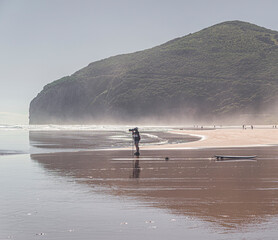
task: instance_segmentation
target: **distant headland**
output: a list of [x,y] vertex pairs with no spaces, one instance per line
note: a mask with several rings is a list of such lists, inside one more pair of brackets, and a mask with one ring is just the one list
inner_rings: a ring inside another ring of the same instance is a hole
[[214,119],[224,117],[234,117],[238,115],[271,114],[278,112],[277,104],[278,96],[278,32],[274,31],[245,22],[237,21],[229,21],[212,26],[195,33],[184,36],[147,50],[112,57],[91,63],[86,67],[69,76],[64,77],[47,85],[43,89],[30,103],[29,118],[31,124],[79,124],[115,121],[119,122],[138,121],[145,119],[163,120],[200,119]]

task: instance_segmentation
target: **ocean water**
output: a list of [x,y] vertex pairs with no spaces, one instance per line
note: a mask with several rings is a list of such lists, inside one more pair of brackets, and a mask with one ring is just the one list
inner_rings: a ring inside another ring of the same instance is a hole
[[[277,239],[278,209],[278,151],[276,147],[238,148],[160,151],[142,150],[140,158],[134,157],[132,153],[131,140],[128,126],[3,126],[0,132],[0,188],[2,192],[0,199],[0,239],[124,239]],[[198,140],[195,137],[168,134],[169,127],[141,127],[142,145],[172,143]],[[257,155],[257,160],[231,161],[216,161],[211,157],[216,154]],[[127,146],[130,150],[118,150]]]
[[[128,130],[134,127],[129,126],[86,125],[0,125],[0,154],[11,153],[39,153],[46,152],[69,151],[94,150],[105,149],[126,148],[128,147],[132,149],[133,145],[131,134]],[[140,142],[140,146],[149,145],[154,145],[171,144],[195,141],[201,138],[195,136],[171,134],[168,131],[176,128],[162,127],[150,127],[140,127],[140,132],[142,140]]]

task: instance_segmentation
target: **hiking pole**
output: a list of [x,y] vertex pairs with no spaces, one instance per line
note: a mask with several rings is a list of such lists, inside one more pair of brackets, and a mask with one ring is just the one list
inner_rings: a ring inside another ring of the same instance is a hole
[[134,150],[133,149],[134,148],[133,144],[134,146],[133,142],[133,138],[132,136],[132,155],[134,158],[134,153],[133,155]]

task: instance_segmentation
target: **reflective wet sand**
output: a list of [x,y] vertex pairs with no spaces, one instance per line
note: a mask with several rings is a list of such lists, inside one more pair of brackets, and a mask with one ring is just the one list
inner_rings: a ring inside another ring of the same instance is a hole
[[[45,154],[31,155],[32,159],[49,171],[53,171],[62,176],[72,177],[80,184],[85,184],[92,187],[98,186],[106,195],[127,196],[132,197],[152,207],[165,209],[171,213],[197,217],[203,220],[214,223],[217,227],[222,226],[229,229],[235,229],[254,224],[267,222],[272,217],[276,217],[278,213],[278,152],[276,148],[225,149],[164,151],[143,151],[139,158],[134,157],[127,151],[111,151]],[[257,155],[257,160],[237,160],[217,161],[211,157],[219,153],[227,155]],[[170,160],[165,160],[166,156]]]
[[[278,148],[274,147],[189,149],[179,150],[142,150],[139,158],[134,157],[131,150],[96,150],[97,146],[108,143],[101,137],[108,135],[96,132],[93,136],[85,132],[37,132],[29,134],[31,149],[29,154],[4,155],[0,156],[1,195],[0,200],[0,239],[64,239],[89,239],[158,239],[162,240],[171,239],[276,239],[278,232],[277,228],[278,218]],[[213,155],[258,155],[255,160],[238,160],[216,161]],[[123,134],[115,132],[112,140],[118,139],[115,147],[121,146],[125,138]],[[160,133],[159,140],[170,137],[172,142],[177,142],[176,136]],[[19,146],[24,143],[22,150],[27,151],[25,142],[20,140]],[[158,139],[151,137],[149,141],[156,143]],[[11,139],[17,136],[13,133]]]

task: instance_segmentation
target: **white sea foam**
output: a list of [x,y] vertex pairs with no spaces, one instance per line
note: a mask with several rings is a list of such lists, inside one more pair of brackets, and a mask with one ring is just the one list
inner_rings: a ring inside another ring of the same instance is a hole
[[[51,124],[47,125],[9,125],[4,124],[0,125],[0,130],[25,130],[30,131],[28,130],[35,131],[87,131],[93,131],[91,130],[99,131],[97,130],[106,131],[128,131],[128,129],[132,128],[135,126],[125,125],[55,125]],[[172,127],[162,126],[157,127],[149,126],[141,126],[143,127],[139,127],[139,132],[140,130],[149,131],[155,131],[168,130],[172,129]],[[157,137],[153,135],[152,137]]]
[[119,131],[120,130],[124,130],[128,129],[128,126],[123,126],[103,125],[54,125],[50,124],[52,125],[0,125],[0,129],[3,130],[22,130],[41,131],[71,131],[75,130],[79,131],[98,130],[108,131],[115,130]]

